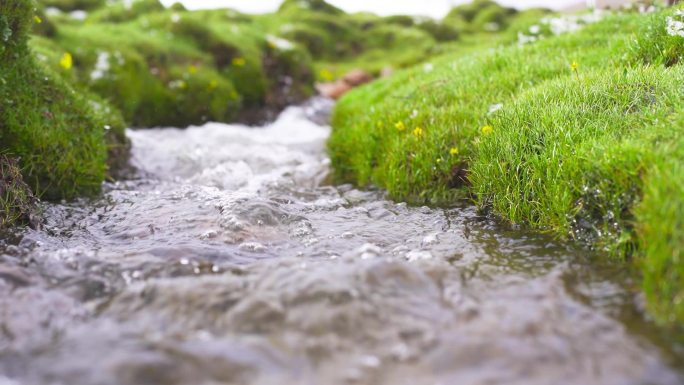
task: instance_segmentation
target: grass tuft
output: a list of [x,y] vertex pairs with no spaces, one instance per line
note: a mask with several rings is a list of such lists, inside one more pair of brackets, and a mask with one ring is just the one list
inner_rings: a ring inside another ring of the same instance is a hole
[[[580,32],[542,39],[527,45],[509,44],[495,48],[445,55],[348,94],[336,107],[333,119],[333,133],[329,146],[336,180],[386,188],[394,198],[419,203],[448,203],[456,196],[470,195],[480,206],[516,223],[522,223],[587,243],[609,255],[632,260],[642,268],[646,296],[655,317],[668,325],[684,326],[684,270],[683,257],[684,178],[683,121],[684,70],[679,61],[683,38],[668,31],[668,17],[681,17],[677,9],[665,9],[652,15],[628,14],[607,15],[602,22],[584,26]],[[459,17],[469,21],[466,7]]]

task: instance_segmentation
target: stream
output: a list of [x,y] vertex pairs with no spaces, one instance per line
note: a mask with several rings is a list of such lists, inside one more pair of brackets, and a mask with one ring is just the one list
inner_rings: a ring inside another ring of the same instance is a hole
[[348,185],[332,186],[325,184],[330,163],[324,147],[331,128],[314,122],[331,105],[321,99],[303,106],[288,108],[274,123],[258,128],[213,123],[187,129],[128,130],[133,144],[132,161],[139,171],[135,179],[106,184],[102,198],[44,205],[46,223],[42,230],[25,229],[0,236],[0,385],[217,385],[339,385],[565,385],[683,385],[684,351],[643,315],[643,300],[626,264],[607,260],[587,250],[496,221],[465,202],[446,208],[415,207],[387,200],[382,191],[363,191]]

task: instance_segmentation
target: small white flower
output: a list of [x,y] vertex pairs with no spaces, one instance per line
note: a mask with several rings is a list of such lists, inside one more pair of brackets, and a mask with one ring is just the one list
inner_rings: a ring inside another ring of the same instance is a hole
[[534,35],[536,35],[540,33],[541,31],[541,27],[538,25],[534,25],[529,28],[529,32]]
[[498,103],[498,104],[491,105],[489,108],[488,114],[493,114],[502,109],[504,105],[502,103]]
[[72,19],[82,21],[86,19],[88,15],[89,14],[85,11],[81,10],[76,10],[69,13],[69,14]]
[[500,30],[501,28],[501,27],[498,23],[494,22],[489,22],[491,23],[486,23],[484,26],[485,31],[490,32],[496,32]]
[[524,34],[520,32],[518,32],[518,45],[521,46],[534,42],[541,38],[541,36],[537,37],[538,36],[532,36]]
[[274,47],[282,51],[286,51],[291,50],[294,48],[294,44],[288,40],[271,35],[267,35],[267,41]]
[[667,25],[666,28],[667,34],[671,36],[681,36],[681,32],[683,32],[684,30],[684,22],[677,20],[676,20],[672,17],[667,17],[666,20]]
[[62,12],[60,9],[53,7],[47,7],[45,10],[45,14],[50,17],[53,16],[58,16],[62,14]]
[[433,71],[434,69],[434,65],[431,63],[426,63],[423,68],[424,70],[424,72],[429,73]]
[[93,70],[90,75],[91,80],[98,80],[104,77],[111,68],[110,63],[110,53],[102,51],[98,53],[97,61]]

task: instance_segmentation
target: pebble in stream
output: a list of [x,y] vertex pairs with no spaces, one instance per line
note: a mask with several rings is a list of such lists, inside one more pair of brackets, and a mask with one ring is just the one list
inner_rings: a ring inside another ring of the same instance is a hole
[[[621,280],[597,273],[584,253],[540,236],[509,229],[483,218],[470,206],[440,209],[413,207],[385,200],[381,192],[322,186],[329,165],[324,149],[329,129],[306,120],[306,108],[290,108],[274,124],[259,129],[210,123],[202,128],[129,131],[141,176],[138,180],[110,184],[103,199],[46,206],[47,224],[42,232],[26,230],[15,240],[0,245],[0,385],[33,384],[163,385],[180,384],[312,384],[478,385],[483,384],[598,384],[671,385],[683,383],[670,347],[629,328],[617,310],[635,309],[634,296]],[[638,315],[637,323],[649,327]]]

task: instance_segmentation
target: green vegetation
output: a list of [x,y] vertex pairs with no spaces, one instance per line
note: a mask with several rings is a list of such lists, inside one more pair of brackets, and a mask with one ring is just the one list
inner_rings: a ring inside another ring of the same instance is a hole
[[543,9],[529,10],[521,12],[514,8],[504,7],[492,0],[474,0],[473,2],[454,7],[444,19],[444,24],[457,28],[465,32],[487,31],[492,32],[502,31],[508,28],[520,18],[525,17],[530,14],[534,15],[548,13],[548,11]]
[[[30,44],[45,64],[80,88],[90,89],[120,109],[126,121],[137,127],[164,126],[186,126],[208,121],[258,121],[290,104],[301,101],[312,95],[314,80],[329,81],[342,76],[352,68],[362,68],[377,74],[388,65],[399,67],[414,64],[435,53],[445,44],[452,44],[459,39],[459,31],[448,25],[430,20],[415,20],[409,17],[383,18],[367,14],[349,15],[321,0],[285,1],[276,14],[252,16],[229,10],[189,12],[177,5],[166,10],[158,0],[137,0],[129,3],[117,2],[104,6],[95,1],[67,1],[45,0],[40,3],[68,11],[81,8],[89,11],[84,21],[76,20],[65,14],[48,17],[39,9],[40,22],[35,27],[35,32],[43,37],[34,38]],[[65,70],[59,61],[66,52],[73,57],[73,67]]]
[[106,4],[106,0],[41,0],[41,4],[47,7],[57,8],[58,9],[64,11],[89,10],[99,8]]
[[0,56],[0,104],[0,152],[17,159],[24,180],[37,196],[47,199],[66,199],[98,193],[102,180],[127,167],[128,146],[123,127],[186,126],[209,121],[261,121],[289,104],[300,102],[312,94],[315,79],[330,80],[357,66],[379,72],[386,64],[406,65],[418,62],[442,44],[451,44],[459,35],[455,29],[430,20],[417,21],[410,18],[411,26],[368,14],[349,15],[321,0],[287,1],[276,14],[249,16],[230,10],[188,12],[177,4],[167,10],[158,0],[112,1],[96,0],[42,0],[38,2],[12,0],[2,3],[0,18]]
[[24,183],[19,169],[16,164],[16,160],[0,154],[0,229],[16,223],[30,224],[33,218],[35,207],[35,200],[28,186]]
[[386,188],[394,198],[418,202],[446,203],[460,196],[472,196],[480,206],[514,222],[523,223],[587,242],[610,254],[632,259],[642,268],[649,306],[660,321],[678,326],[684,325],[684,202],[683,135],[684,111],[682,107],[684,70],[679,64],[683,37],[667,34],[667,17],[680,17],[671,9],[648,15],[629,14],[609,16],[599,23],[586,26],[580,32],[544,39],[524,46],[512,45],[465,55],[447,55],[350,93],[338,105],[333,120],[334,131],[329,146],[337,180]]
[[[0,152],[19,159],[23,177],[37,195],[51,199],[71,198],[97,192],[108,171],[107,165],[108,153],[125,158],[127,146],[123,132],[125,126],[118,113],[96,97],[86,92],[77,92],[61,77],[38,63],[30,53],[26,43],[28,31],[34,22],[34,12],[31,2],[21,1],[5,1],[0,6],[0,29],[2,33],[2,44],[0,50]],[[5,196],[2,202],[25,201],[21,196],[9,197]],[[112,156],[109,164],[114,165],[122,161]],[[14,190],[10,189],[4,192],[9,195]]]

